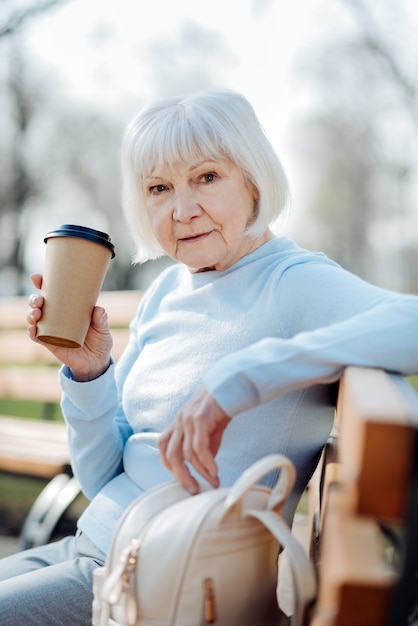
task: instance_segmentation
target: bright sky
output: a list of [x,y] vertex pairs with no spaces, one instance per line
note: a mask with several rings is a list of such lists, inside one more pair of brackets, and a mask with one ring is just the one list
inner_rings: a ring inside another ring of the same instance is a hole
[[292,97],[295,55],[315,34],[315,0],[213,0],[209,3],[197,0],[73,0],[69,4],[35,20],[28,31],[31,54],[40,57],[45,64],[55,66],[63,81],[68,78],[72,96],[85,100],[101,98],[104,106],[115,108],[130,99],[135,110],[145,102],[156,97],[209,86],[233,88],[243,92],[251,101],[276,148],[282,151],[283,133],[295,103]]

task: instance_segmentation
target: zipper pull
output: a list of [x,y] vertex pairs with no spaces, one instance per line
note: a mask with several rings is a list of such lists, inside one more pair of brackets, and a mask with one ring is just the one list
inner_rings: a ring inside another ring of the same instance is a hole
[[101,591],[101,595],[102,599],[112,605],[117,603],[120,598],[123,591],[129,583],[131,576],[135,569],[137,558],[137,553],[141,545],[139,539],[133,539],[131,542],[123,552],[116,566],[108,574],[103,584]]
[[213,579],[207,577],[204,582],[204,592],[205,590],[204,606],[205,620],[206,624],[214,624],[216,620],[215,603],[215,597],[214,590]]

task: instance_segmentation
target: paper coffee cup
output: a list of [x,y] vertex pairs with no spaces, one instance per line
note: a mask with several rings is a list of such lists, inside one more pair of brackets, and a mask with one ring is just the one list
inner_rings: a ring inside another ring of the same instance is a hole
[[42,290],[44,301],[41,319],[38,324],[38,339],[44,343],[71,348],[78,348],[83,345],[90,324],[92,312],[101,290],[110,261],[115,255],[114,246],[106,233],[82,226],[65,224],[50,232],[44,238],[46,245]]

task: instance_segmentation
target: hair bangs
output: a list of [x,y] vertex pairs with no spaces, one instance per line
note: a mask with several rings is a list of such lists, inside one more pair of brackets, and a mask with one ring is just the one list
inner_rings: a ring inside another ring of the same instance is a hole
[[175,111],[175,116],[172,111],[167,111],[168,115],[154,123],[152,128],[148,128],[146,133],[141,140],[140,148],[137,154],[136,170],[142,174],[142,178],[150,176],[163,169],[176,163],[195,163],[202,158],[214,160],[227,157],[222,138],[216,135],[206,121],[195,115],[188,115],[185,107],[179,105]]

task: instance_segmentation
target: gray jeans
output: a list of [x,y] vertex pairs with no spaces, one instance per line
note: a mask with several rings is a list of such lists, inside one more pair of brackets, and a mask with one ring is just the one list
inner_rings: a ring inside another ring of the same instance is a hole
[[18,553],[0,560],[0,626],[90,626],[92,618],[92,584],[93,572],[96,567],[103,565],[105,557],[84,534],[79,533],[74,537],[68,537],[60,541]]

